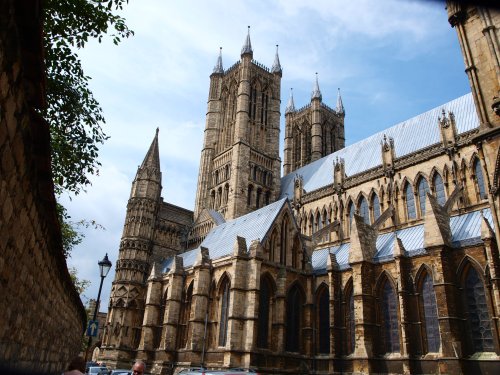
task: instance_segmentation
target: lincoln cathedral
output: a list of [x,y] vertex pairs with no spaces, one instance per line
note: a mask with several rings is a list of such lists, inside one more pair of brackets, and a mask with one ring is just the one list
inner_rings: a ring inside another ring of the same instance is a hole
[[[163,201],[159,156],[158,129],[132,184],[99,360],[122,369],[138,358],[145,361],[151,374],[175,374],[184,368],[201,366],[214,369],[237,367],[251,368],[265,374],[382,374],[464,374],[497,373],[500,363],[500,260],[499,256],[500,174],[500,11],[447,1],[448,22],[457,31],[471,92],[346,147],[344,134],[349,108],[344,108],[340,90],[335,103],[324,103],[317,75],[309,102],[296,106],[292,94],[281,102],[282,69],[277,49],[270,69],[254,59],[250,31],[243,43],[240,60],[225,69],[221,53],[210,76],[207,111],[194,212]],[[280,132],[280,116],[284,115],[284,134]],[[284,149],[280,156],[280,139],[284,139]]]

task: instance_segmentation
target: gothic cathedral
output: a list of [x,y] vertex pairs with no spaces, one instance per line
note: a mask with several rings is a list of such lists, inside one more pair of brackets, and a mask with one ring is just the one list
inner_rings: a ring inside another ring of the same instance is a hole
[[163,201],[157,132],[132,184],[99,359],[113,366],[127,369],[136,358],[146,362],[149,373],[174,374],[187,367],[222,369],[237,367],[251,368],[265,374],[329,374],[340,373],[457,374],[496,373],[500,365],[500,196],[500,11],[447,0],[448,21],[457,31],[472,92],[345,147],[344,122],[346,111],[339,91],[334,107],[323,103],[317,76],[314,83],[310,103],[296,110],[292,93],[284,110],[285,121],[283,175],[279,150],[282,70],[277,49],[271,69],[254,60],[249,31],[242,48],[240,61],[224,70],[221,52],[210,78],[207,112],[194,212]]

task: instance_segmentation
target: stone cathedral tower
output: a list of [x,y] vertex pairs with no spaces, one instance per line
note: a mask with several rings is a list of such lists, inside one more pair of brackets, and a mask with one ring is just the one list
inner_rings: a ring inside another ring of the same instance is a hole
[[280,94],[282,71],[277,50],[273,67],[269,69],[253,59],[253,52],[249,33],[241,51],[241,60],[224,71],[220,54],[211,76],[203,147],[201,156],[194,216],[198,224],[203,210],[218,211],[226,220],[235,218],[275,201],[280,193],[280,159],[279,154],[280,110]]
[[153,248],[155,222],[158,215],[161,190],[161,178],[157,130],[155,137],[142,163],[139,167],[132,185],[119,252],[119,258],[116,264],[116,273],[112,288],[110,302],[110,310],[108,318],[108,325],[103,342],[108,351],[107,356],[123,358],[127,356],[127,348],[134,348],[140,336],[140,329],[144,307],[145,289],[145,282],[149,274],[150,264],[150,258]]

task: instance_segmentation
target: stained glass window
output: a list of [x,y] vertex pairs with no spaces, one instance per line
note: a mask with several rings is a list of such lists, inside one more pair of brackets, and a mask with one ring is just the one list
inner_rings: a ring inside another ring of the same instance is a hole
[[367,202],[365,198],[363,197],[362,196],[359,202],[359,209],[360,215],[364,218],[364,222],[367,224],[370,224],[369,211]]
[[426,179],[422,177],[419,182],[418,185],[418,189],[419,201],[421,216],[423,217],[425,214],[426,194],[428,191],[429,193],[429,187]]
[[221,287],[221,293],[222,293],[220,301],[221,301],[220,318],[219,342],[219,346],[225,346],[227,337],[228,317],[230,298],[230,283],[227,278],[223,281],[223,285]]
[[286,350],[292,352],[299,352],[300,348],[301,324],[301,319],[302,297],[299,289],[296,285],[292,287],[288,293],[287,299],[286,310]]
[[476,159],[474,163],[474,170],[478,187],[480,198],[481,199],[487,199],[485,187],[484,180],[480,163],[478,159]]
[[416,214],[414,197],[413,190],[410,184],[408,182],[405,187],[406,206],[407,210],[407,217],[410,221],[410,219],[414,219],[416,218]]
[[330,352],[330,330],[329,307],[329,294],[328,289],[325,287],[321,289],[318,298],[318,352],[326,354]]
[[422,298],[425,327],[427,342],[427,352],[439,352],[440,340],[438,318],[437,307],[432,278],[432,277],[427,273],[422,284],[422,290],[421,294]]
[[386,281],[382,292],[382,315],[383,323],[382,321],[383,336],[385,340],[385,352],[388,353],[399,352],[400,348],[399,335],[399,327],[397,309],[397,302],[395,293],[389,281]]
[[380,203],[378,196],[375,194],[374,194],[372,199],[372,203],[374,220],[377,220],[380,216],[381,212]]
[[436,195],[437,200],[440,205],[444,205],[446,201],[445,193],[444,188],[443,181],[439,173],[436,173],[433,179]]
[[490,319],[487,306],[484,287],[482,282],[476,270],[472,267],[470,267],[465,278],[465,291],[467,311],[468,315],[467,320],[471,334],[472,347],[474,352],[494,351],[493,339]]
[[257,346],[261,348],[268,348],[269,326],[269,319],[271,290],[269,286],[269,282],[265,279],[262,279],[260,284],[259,305],[258,328],[258,333]]

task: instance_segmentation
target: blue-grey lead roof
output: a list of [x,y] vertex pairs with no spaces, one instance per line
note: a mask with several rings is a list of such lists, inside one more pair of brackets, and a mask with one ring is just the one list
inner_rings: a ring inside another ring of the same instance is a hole
[[[425,253],[424,242],[424,224],[418,225],[379,235],[376,242],[376,247],[377,251],[373,260],[376,262],[381,262],[393,259],[394,242],[397,236],[401,240],[408,256],[413,256]],[[470,246],[482,243],[481,236],[481,211],[474,211],[461,215],[454,216],[450,218],[450,227],[452,234],[452,247]],[[349,267],[348,258],[350,247],[350,242],[335,246],[321,249],[312,252],[312,265],[315,273],[324,273],[326,270],[328,253],[332,253],[336,254],[337,262],[341,270]],[[493,227],[493,219],[490,209],[483,209],[482,214]]]
[[478,127],[479,123],[471,93],[470,93],[373,135],[313,162],[281,178],[281,197],[289,196],[290,200],[293,196],[293,183],[294,177],[297,173],[303,177],[303,187],[307,193],[333,183],[333,162],[337,157],[345,159],[345,171],[347,176],[352,176],[382,164],[380,142],[383,138],[384,134],[394,139],[396,157],[404,156],[440,142],[440,133],[438,123],[438,118],[443,110],[454,112],[458,135]]
[[[264,240],[268,232],[282,208],[286,203],[288,199],[284,198],[257,210],[235,219],[222,223],[211,230],[203,241],[199,246],[208,248],[210,259],[215,259],[232,254],[235,241],[237,236],[245,238],[248,249],[252,241],[258,239],[262,241]],[[184,267],[189,267],[193,265],[200,251],[200,247],[178,255],[183,258],[183,263]],[[172,258],[168,258],[162,265],[162,272],[166,272],[170,269],[172,262]]]

